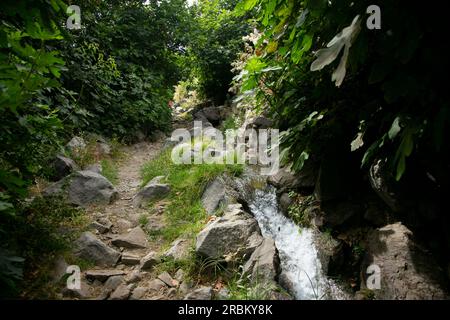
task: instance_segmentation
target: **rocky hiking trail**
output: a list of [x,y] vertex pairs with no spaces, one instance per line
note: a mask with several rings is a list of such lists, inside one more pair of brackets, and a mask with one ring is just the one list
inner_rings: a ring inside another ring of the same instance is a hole
[[81,258],[95,262],[95,266],[83,272],[81,285],[81,289],[64,289],[63,294],[66,298],[87,299],[109,299],[114,300],[135,299],[169,299],[178,297],[178,288],[181,281],[182,270],[173,277],[166,272],[159,274],[148,272],[157,262],[157,253],[161,248],[161,243],[154,241],[148,241],[147,230],[143,230],[139,224],[139,218],[144,214],[147,218],[146,229],[163,228],[163,218],[160,210],[155,210],[150,215],[149,210],[138,205],[133,201],[141,186],[141,169],[144,164],[158,155],[164,143],[160,142],[142,142],[129,146],[124,146],[121,151],[124,155],[118,166],[118,180],[116,187],[118,194],[115,201],[107,205],[92,205],[87,208],[87,212],[92,221],[91,230],[83,233],[77,241],[75,254]]
[[[171,268],[170,275],[162,265],[168,259],[175,262],[195,258],[191,254],[192,242],[182,236],[169,244],[158,238],[149,238],[150,233],[164,229],[164,209],[169,200],[164,200],[171,191],[171,186],[160,181],[165,177],[155,177],[144,186],[141,180],[141,171],[144,165],[159,155],[166,148],[169,138],[161,136],[157,142],[142,142],[121,148],[123,156],[118,163],[118,179],[114,186],[93,167],[78,171],[57,182],[49,188],[53,192],[65,191],[69,202],[84,207],[91,222],[88,229],[74,243],[73,255],[90,264],[82,268],[81,289],[64,287],[61,298],[74,299],[109,299],[113,300],[168,299],[190,299],[197,300],[226,299],[231,295],[228,289],[224,287],[220,276],[206,281],[192,280],[182,268]],[[245,263],[242,268],[254,284],[264,284],[272,299],[285,299],[289,296],[276,284],[280,270],[278,252],[272,240],[264,238],[255,218],[235,200],[240,197],[235,191],[229,189],[218,176],[205,187],[201,201],[206,213],[207,222],[197,236],[195,247],[196,254],[211,262],[223,257]],[[60,277],[65,274],[67,263],[61,258],[55,270],[61,270]],[[183,122],[173,124],[179,128],[193,126]],[[219,114],[220,108],[206,108],[206,110],[215,109],[213,115]],[[212,126],[205,119],[199,118],[203,125]],[[219,208],[223,211],[219,216],[214,215]],[[148,205],[148,201],[152,201],[152,208]],[[209,121],[208,112],[204,117]],[[238,178],[228,177],[233,181]],[[200,265],[200,272],[204,271]]]
[[[152,159],[158,155],[162,147],[162,142],[141,142],[130,146],[123,147],[121,151],[126,157],[119,163],[118,170],[118,181],[116,188],[119,194],[118,199],[111,204],[102,208],[104,210],[100,214],[102,218],[106,217],[110,219],[119,231],[122,232],[128,229],[132,226],[138,223],[139,217],[143,214],[148,215],[148,210],[133,204],[133,198],[138,192],[142,184],[141,177],[141,170],[144,163]],[[150,220],[155,223],[158,224],[161,219],[161,216],[153,215]],[[97,213],[94,210],[94,215]]]
[[[184,224],[196,206],[186,206],[176,180],[158,175],[144,185],[141,179],[141,170],[154,159],[157,164],[163,158],[158,158],[166,148],[174,145],[162,134],[156,142],[142,142],[121,148],[123,156],[118,162],[118,179],[114,186],[93,166],[84,169],[72,168],[72,173],[49,187],[49,194],[65,189],[68,202],[85,208],[90,221],[89,228],[75,241],[73,255],[90,264],[82,267],[81,289],[64,287],[61,297],[66,299],[155,300],[182,299],[190,300],[235,299],[369,299],[364,278],[360,279],[360,290],[355,293],[344,283],[328,276],[332,272],[339,275],[347,263],[344,249],[347,245],[345,235],[335,237],[320,230],[324,223],[342,225],[348,217],[335,208],[330,213],[319,210],[314,202],[307,202],[308,196],[302,196],[305,203],[303,209],[308,211],[309,226],[298,225],[287,214],[293,200],[289,190],[313,189],[318,180],[314,173],[305,170],[296,175],[284,166],[273,176],[261,176],[256,167],[246,166],[237,174],[224,170],[208,177],[207,183],[199,187],[200,196],[195,194],[196,199],[203,208],[204,214],[193,217],[198,227],[177,234],[172,243],[149,235],[170,229],[170,223],[165,224],[165,218],[172,218],[171,205],[176,204],[179,209],[176,224]],[[430,296],[437,299],[446,298],[446,294],[433,276],[440,273],[436,264],[417,244],[408,229],[400,223],[386,223],[368,233],[366,246],[356,267],[364,273],[367,266],[373,262],[384,267],[386,281],[378,293],[380,298],[421,298]],[[222,107],[205,107],[193,113],[194,123],[175,122],[174,127],[196,132],[195,126],[201,123],[203,127],[213,127],[224,118]],[[211,167],[188,168],[181,177],[183,181],[192,175],[206,177]],[[259,128],[269,126],[258,118],[248,118],[241,127]],[[59,259],[55,268],[59,281],[66,274],[67,264],[63,259]],[[425,272],[414,267],[406,270],[404,266],[427,265]],[[194,180],[180,188],[191,188],[202,180]],[[401,281],[393,281],[401,274]],[[216,272],[221,268],[224,276]],[[191,240],[195,235],[195,245]]]

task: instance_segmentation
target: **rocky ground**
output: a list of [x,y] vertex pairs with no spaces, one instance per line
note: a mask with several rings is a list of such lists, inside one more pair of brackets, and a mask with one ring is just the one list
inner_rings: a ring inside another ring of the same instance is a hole
[[[159,260],[158,253],[161,249],[161,243],[149,241],[147,233],[150,229],[156,229],[164,227],[164,223],[162,214],[163,206],[158,204],[156,209],[149,213],[149,209],[143,208],[135,201],[142,184],[140,171],[144,163],[158,155],[163,145],[163,141],[153,142],[143,142],[125,147],[120,151],[125,155],[118,167],[118,182],[115,187],[115,195],[108,199],[107,204],[97,204],[83,203],[92,222],[90,230],[83,233],[76,243],[75,255],[95,263],[94,267],[83,272],[81,290],[73,290],[65,289],[63,293],[66,298],[123,299],[170,299],[179,298],[188,292],[189,285],[183,282],[183,271],[180,270],[172,276],[167,273],[155,274],[151,269]],[[146,216],[146,230],[140,226],[139,218]],[[78,190],[79,193],[86,192],[95,192],[84,185],[85,190]],[[94,181],[99,177],[94,177],[90,180]]]
[[[102,174],[100,165],[92,165],[81,171],[70,159],[61,158],[59,169],[60,180],[46,189],[43,193],[48,196],[57,193],[63,193],[70,203],[84,207],[91,222],[88,231],[83,232],[74,245],[74,255],[94,265],[82,271],[81,289],[63,289],[62,298],[73,299],[107,299],[116,300],[133,299],[223,299],[228,297],[227,289],[220,287],[195,285],[185,277],[185,270],[179,269],[172,274],[165,272],[158,272],[158,265],[167,257],[174,260],[185,259],[193,243],[183,238],[175,240],[168,250],[163,251],[162,242],[148,238],[148,233],[164,228],[164,198],[170,191],[170,186],[159,181],[164,177],[157,177],[142,187],[141,174],[142,166],[160,153],[164,146],[165,139],[163,135],[157,142],[143,142],[122,148],[121,152],[124,156],[118,165],[118,180],[114,187]],[[210,222],[197,237],[196,252],[208,260],[223,257],[234,259],[246,257],[245,271],[249,274],[256,274],[266,276],[266,280],[276,286],[275,280],[279,272],[279,262],[278,253],[273,243],[264,239],[256,221],[249,213],[243,211],[240,204],[233,202],[225,210],[223,217],[217,218],[213,214],[223,202],[225,194],[224,186],[215,179],[205,190],[202,200],[206,212],[211,215]],[[208,119],[215,123],[220,119],[220,113],[223,108],[207,108],[201,115],[200,120],[209,127]],[[62,259],[58,259],[56,267],[56,277],[63,277],[68,264]],[[81,149],[85,146],[81,138],[75,137],[68,145],[73,150]],[[162,200],[156,202],[151,211],[145,204],[150,200]],[[186,125],[178,123],[178,128]]]
[[[101,167],[94,165],[80,170],[72,160],[62,157],[58,159],[57,173],[59,180],[44,191],[45,196],[63,192],[69,203],[85,208],[91,223],[89,227],[74,244],[74,255],[93,264],[83,269],[81,289],[64,289],[60,298],[75,299],[109,299],[114,300],[137,299],[225,299],[230,296],[227,289],[212,282],[194,283],[186,277],[186,270],[178,269],[170,274],[157,267],[166,259],[181,260],[186,258],[194,244],[185,238],[176,239],[169,247],[158,240],[153,240],[148,235],[165,227],[164,216],[165,198],[171,191],[171,186],[162,182],[164,177],[156,177],[143,187],[141,179],[141,169],[144,164],[157,156],[167,144],[166,136],[160,136],[156,142],[142,142],[122,148],[123,158],[118,165],[118,180],[114,186],[102,175]],[[323,238],[326,245],[318,244],[319,256],[327,276],[347,278],[356,299],[444,299],[448,297],[445,288],[445,274],[405,225],[389,217],[386,207],[363,201],[336,200],[336,192],[329,188],[331,184],[323,174],[323,164],[319,176],[317,168],[306,168],[295,175],[286,167],[264,181],[277,188],[278,204],[285,216],[300,202],[303,220]],[[208,261],[220,258],[231,265],[236,261],[242,264],[244,275],[253,283],[258,282],[270,289],[266,297],[273,299],[288,299],[292,298],[279,286],[280,266],[279,253],[272,239],[264,238],[257,222],[249,210],[246,196],[250,194],[255,182],[245,185],[240,179],[227,176],[221,176],[211,181],[204,191],[201,200],[209,219],[195,239],[195,253]],[[203,109],[191,111],[195,118],[206,126],[218,125],[226,116],[225,107],[203,106]],[[379,266],[381,274],[381,289],[370,291],[366,286],[367,268],[372,265]],[[261,116],[244,121],[243,128],[259,128],[271,126],[270,121]],[[67,265],[64,259],[57,259],[54,277],[61,279],[66,272]],[[75,150],[83,147],[83,142],[75,137],[68,145]],[[174,127],[192,129],[186,122],[178,122]],[[151,200],[153,206],[151,210],[145,205]]]

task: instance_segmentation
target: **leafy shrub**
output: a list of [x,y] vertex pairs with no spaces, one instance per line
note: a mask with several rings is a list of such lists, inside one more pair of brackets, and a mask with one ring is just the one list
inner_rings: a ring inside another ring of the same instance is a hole
[[192,66],[191,73],[191,77],[198,79],[198,90],[202,97],[213,99],[218,105],[225,101],[233,75],[231,71],[231,63],[236,59],[238,52],[243,48],[242,37],[249,32],[249,25],[244,21],[233,14],[232,10],[236,1],[212,0],[200,0],[197,5],[193,7],[194,15],[194,29],[191,33],[191,44],[188,48],[189,57],[189,61]]
[[[445,38],[445,19],[439,8],[435,10],[438,16],[423,13],[423,8],[417,4],[403,4],[400,0],[382,4],[382,30],[370,30],[365,28],[366,10],[371,1],[359,1],[350,5],[344,1],[309,0],[305,1],[257,0],[241,0],[235,11],[241,15],[252,12],[262,32],[254,54],[248,61],[242,75],[242,91],[255,90],[259,98],[259,105],[269,110],[282,129],[287,131],[283,141],[289,161],[293,162],[293,169],[300,169],[310,153],[320,160],[330,145],[341,145],[354,152],[359,158],[363,166],[368,166],[377,158],[385,158],[395,178],[399,180],[405,172],[407,161],[413,154],[438,181],[448,181],[448,172],[437,158],[444,159],[447,149],[445,141],[448,136],[448,91],[444,86],[448,61],[444,57],[440,39]],[[329,53],[345,42],[347,47],[340,56],[337,50],[326,62],[322,59],[325,52]],[[344,29],[353,31],[348,39],[342,39],[340,32]]]
[[[82,227],[85,223],[84,217],[81,211],[65,204],[64,200],[57,198],[45,198],[37,197],[33,201],[18,208],[15,216],[0,216],[0,224],[2,228],[0,232],[0,242],[9,249],[1,249],[0,263],[4,264],[5,268],[0,269],[0,281],[4,283],[0,296],[13,296],[18,293],[19,289],[32,284],[38,274],[28,272],[38,270],[43,266],[51,262],[57,253],[61,253],[70,248],[70,244],[75,238],[77,233],[73,231]],[[25,283],[20,282],[25,275]]]

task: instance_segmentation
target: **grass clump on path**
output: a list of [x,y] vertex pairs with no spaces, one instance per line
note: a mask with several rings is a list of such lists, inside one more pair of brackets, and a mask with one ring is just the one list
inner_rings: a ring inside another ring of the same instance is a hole
[[171,157],[171,149],[165,150],[156,158],[144,165],[142,170],[143,182],[143,186],[156,176],[165,176],[164,182],[168,183],[171,187],[171,192],[167,199],[169,203],[165,209],[165,213],[166,227],[157,234],[161,236],[167,241],[171,241],[182,235],[189,237],[193,236],[200,231],[206,220],[206,213],[201,204],[201,197],[204,190],[208,183],[223,173],[227,173],[233,175],[240,175],[243,169],[243,165],[209,164],[173,164]]

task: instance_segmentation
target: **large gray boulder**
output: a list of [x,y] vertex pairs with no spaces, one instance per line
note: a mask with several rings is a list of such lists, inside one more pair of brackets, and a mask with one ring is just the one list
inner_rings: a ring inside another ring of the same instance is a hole
[[269,238],[265,238],[261,245],[256,249],[250,257],[248,261],[244,264],[243,271],[246,274],[251,274],[251,280],[259,283],[264,282],[272,282],[276,280],[279,274],[280,270],[280,261],[277,249],[273,240]]
[[60,155],[58,155],[53,162],[53,166],[54,172],[52,178],[56,181],[61,179],[73,172],[79,170],[79,168],[77,164],[71,159]]
[[113,266],[117,263],[120,258],[121,254],[117,251],[109,247],[97,238],[90,232],[84,232],[75,243],[75,249],[74,254],[79,257],[86,260],[91,261],[100,266]]
[[362,265],[362,271],[363,276],[361,287],[366,289],[366,280],[369,275],[366,273],[368,265],[375,265],[379,267],[380,271],[380,289],[373,291],[376,299],[388,300],[392,299],[409,300],[438,299],[448,299],[449,297],[441,285],[445,283],[444,272],[440,268],[429,253],[415,241],[412,232],[406,227],[400,223],[394,223],[375,230],[368,235],[366,256]]
[[211,216],[216,210],[220,204],[224,202],[225,192],[225,187],[223,183],[220,178],[216,178],[207,186],[202,196],[201,201],[204,208],[207,213]]
[[313,190],[316,184],[317,177],[318,175],[318,171],[313,162],[307,161],[303,167],[300,171],[295,173],[287,167],[280,168],[276,174],[269,177],[267,182],[279,189],[279,193],[284,192],[288,190],[295,189],[309,189]]
[[81,206],[86,207],[92,204],[111,204],[118,196],[118,192],[111,183],[103,176],[97,173],[89,171],[78,171],[55,183],[44,190],[44,196],[51,196],[60,194],[64,195],[69,203]]
[[257,221],[249,214],[243,211],[240,204],[229,205],[223,216],[211,222],[197,235],[196,248],[197,253],[205,257],[211,258],[234,257],[238,258],[244,256],[249,257],[253,252],[263,241]]
[[277,173],[268,177],[268,183],[283,191],[285,190],[292,189],[299,187],[301,183],[301,180],[292,172],[287,168],[283,167],[285,168],[280,168]]
[[159,182],[165,177],[160,176],[153,179],[144,187],[139,191],[133,199],[133,207],[140,207],[144,204],[150,201],[161,199],[168,195],[170,191],[170,186]]

